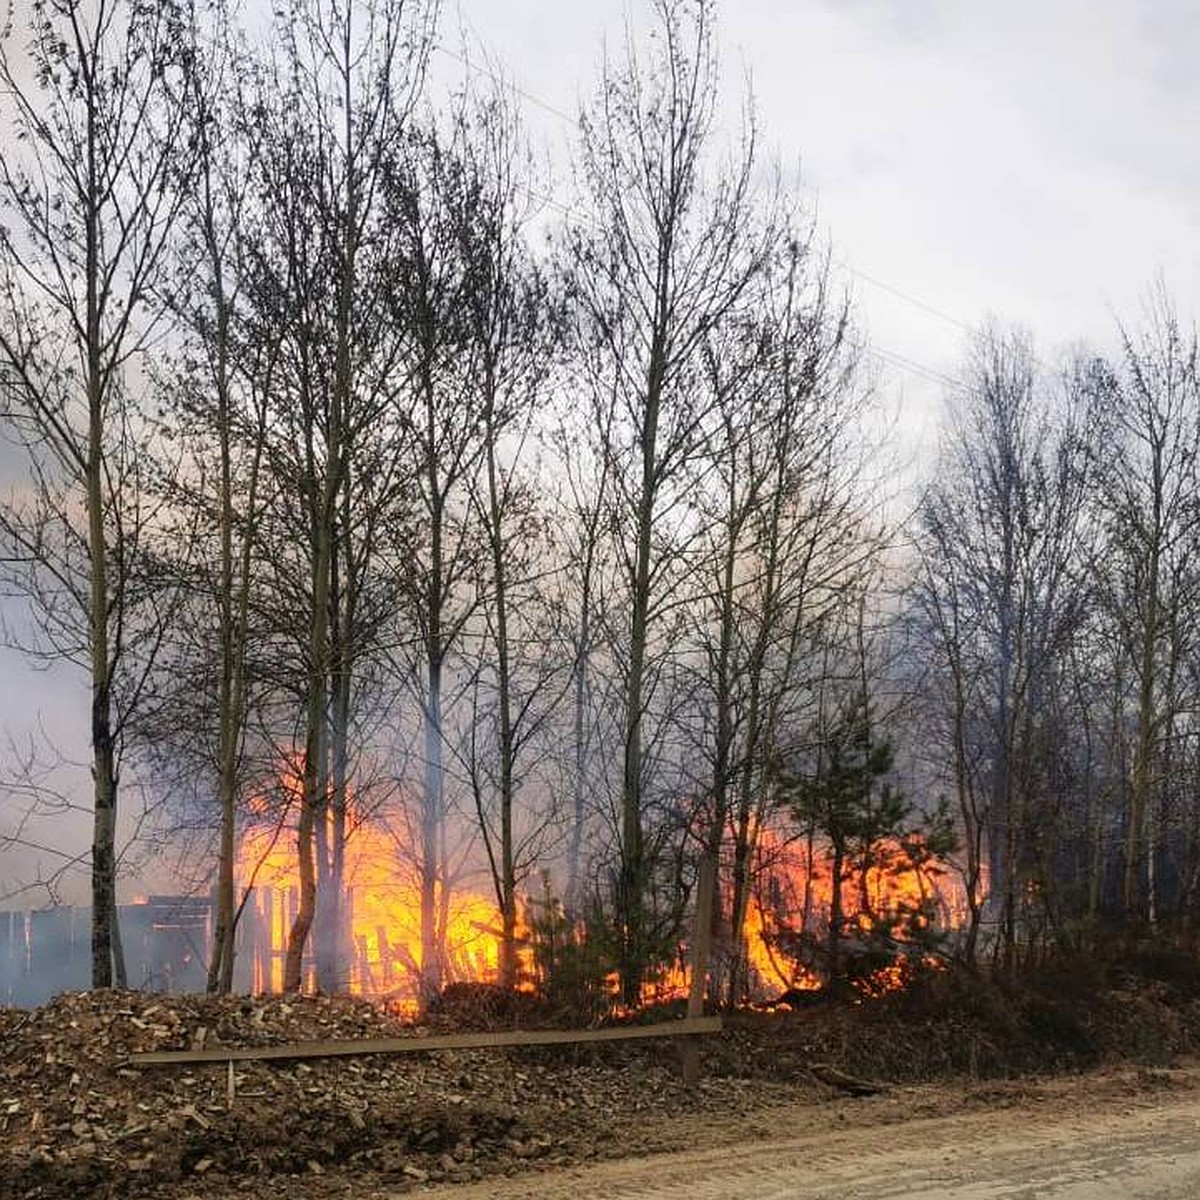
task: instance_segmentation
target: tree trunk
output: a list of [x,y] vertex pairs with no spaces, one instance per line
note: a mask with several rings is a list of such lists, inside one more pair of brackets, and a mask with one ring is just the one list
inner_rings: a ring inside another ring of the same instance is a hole
[[442,876],[443,788],[441,681],[442,664],[439,658],[431,656],[428,667],[425,713],[425,774],[421,821],[421,838],[422,856],[420,867],[421,899],[421,975],[419,989],[422,1003],[426,1005],[440,993],[443,977],[443,923],[440,918],[440,891],[445,891],[445,882]]
[[[330,864],[328,906],[329,916],[329,987],[339,993],[347,991],[350,977],[349,962],[349,930],[347,926],[347,897],[345,877],[345,862],[349,801],[349,728],[351,697],[351,673],[347,662],[336,675],[331,736],[331,785],[329,842]],[[349,619],[343,618],[342,652],[344,656]]]
[[212,273],[213,298],[216,311],[215,336],[216,362],[214,380],[218,408],[220,573],[218,610],[221,668],[218,697],[218,788],[219,824],[218,871],[213,947],[207,978],[207,992],[228,992],[232,985],[234,948],[237,755],[241,729],[240,708],[242,702],[240,672],[244,651],[234,613],[233,491],[231,441],[233,436],[229,387],[229,307],[225,291],[221,252],[216,236],[206,124],[201,117],[200,128],[203,173],[200,182],[204,195],[203,232]]
[[[719,863],[730,807],[729,795],[733,772],[734,715],[731,665],[735,615],[735,567],[740,526],[731,494],[727,538],[720,579],[719,604],[720,631],[719,635],[714,697],[717,719],[716,743],[714,749],[712,783],[712,812],[706,838],[705,858],[717,880],[708,892],[711,909],[708,918],[713,926],[719,925],[722,903],[719,885]],[[737,941],[731,927],[728,959],[731,967],[739,957],[734,951]]]
[[831,889],[829,924],[827,933],[826,958],[828,983],[831,991],[836,993],[841,991],[845,985],[841,959],[843,912],[842,889],[845,867],[845,845],[842,837],[834,836],[832,840]]
[[495,381],[489,370],[485,385],[488,400],[485,418],[487,426],[486,462],[488,493],[488,531],[492,556],[499,718],[500,785],[499,790],[501,834],[499,871],[500,875],[501,938],[499,972],[500,986],[509,989],[516,987],[518,963],[516,939],[516,868],[513,818],[516,746],[512,715],[512,676],[510,656],[506,553],[503,505],[497,463],[497,432],[495,428]]
[[588,681],[591,647],[591,598],[594,543],[594,530],[589,530],[583,577],[573,691],[573,754],[572,819],[568,847],[567,882],[564,907],[568,916],[577,917],[582,901],[582,848],[585,818],[585,800],[587,773],[586,749]]
[[1158,553],[1154,545],[1147,574],[1146,621],[1141,633],[1136,741],[1127,817],[1125,856],[1122,889],[1122,902],[1126,920],[1135,925],[1143,916],[1142,895],[1142,875],[1144,826],[1152,789],[1156,698],[1155,679],[1158,626]]
[[651,595],[652,540],[657,483],[656,441],[663,373],[661,333],[657,331],[649,369],[644,415],[640,432],[641,479],[638,497],[635,560],[631,601],[629,673],[626,690],[621,816],[621,857],[617,915],[621,934],[618,966],[623,1004],[637,1005],[648,960],[645,923],[645,893],[648,884],[642,818],[643,725],[646,703],[646,673]]
[[117,780],[112,723],[112,668],[108,625],[110,600],[104,487],[106,478],[105,459],[104,382],[101,359],[103,334],[100,321],[100,227],[96,99],[93,87],[88,96],[87,138],[86,279],[86,382],[89,417],[86,468],[86,490],[90,568],[91,737],[93,756],[92,925],[92,982],[95,987],[125,986],[124,958],[116,949],[116,850]]
[[[327,690],[329,651],[328,642],[336,502],[342,482],[342,410],[339,389],[335,387],[329,415],[325,472],[319,504],[313,518],[312,606],[310,616],[308,696],[302,794],[298,828],[299,905],[288,939],[283,982],[284,992],[298,992],[302,985],[302,962],[316,911],[317,885],[315,854],[316,824],[327,820],[328,789],[327,740],[328,703]],[[348,346],[339,346],[339,358],[348,357]]]

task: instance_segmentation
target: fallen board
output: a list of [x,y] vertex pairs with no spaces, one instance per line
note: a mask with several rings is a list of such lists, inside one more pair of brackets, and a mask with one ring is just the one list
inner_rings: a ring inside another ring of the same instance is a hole
[[523,1046],[586,1043],[698,1035],[718,1032],[722,1027],[721,1017],[711,1016],[645,1025],[583,1030],[516,1030],[416,1037],[309,1042],[257,1047],[213,1047],[191,1050],[168,1050],[133,1053],[128,1060],[132,1066],[158,1066],[255,1060],[316,1058]]

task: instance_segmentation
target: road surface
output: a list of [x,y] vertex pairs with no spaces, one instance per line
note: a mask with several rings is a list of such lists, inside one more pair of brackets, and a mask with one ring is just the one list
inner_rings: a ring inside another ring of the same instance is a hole
[[439,1188],[425,1194],[444,1200],[1028,1200],[1198,1200],[1200,1196],[1200,1099],[1190,1085],[1177,1094],[1140,1095],[1102,1094],[1061,1103],[1019,1103],[1010,1107],[876,1125],[861,1108],[852,1124],[786,1136],[788,1111],[800,1122],[806,1110],[787,1110],[771,1118],[771,1138],[575,1168],[536,1172],[515,1178]]

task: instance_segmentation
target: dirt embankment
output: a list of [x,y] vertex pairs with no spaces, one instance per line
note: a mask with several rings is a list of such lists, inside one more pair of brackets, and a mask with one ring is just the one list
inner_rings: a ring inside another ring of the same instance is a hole
[[[0,1198],[268,1194],[286,1177],[288,1196],[391,1195],[430,1182],[468,1183],[501,1175],[716,1142],[779,1135],[783,1123],[904,1121],[955,1107],[994,1109],[1027,1094],[1036,1076],[1132,1061],[1131,1088],[1154,1090],[1166,1068],[1200,1047],[1200,971],[1180,957],[1142,970],[1099,973],[1088,964],[1043,973],[1036,986],[1005,988],[946,973],[923,980],[909,993],[858,1006],[819,1005],[797,1012],[733,1014],[723,1033],[705,1040],[703,1081],[694,1091],[682,1088],[674,1046],[663,1042],[237,1064],[232,1109],[225,1064],[135,1069],[127,1061],[133,1051],[419,1034],[364,1002],[341,999],[170,998],[103,991],[66,996],[35,1012],[0,1012]],[[884,1095],[869,1101],[848,1101],[817,1064],[885,1083]]]

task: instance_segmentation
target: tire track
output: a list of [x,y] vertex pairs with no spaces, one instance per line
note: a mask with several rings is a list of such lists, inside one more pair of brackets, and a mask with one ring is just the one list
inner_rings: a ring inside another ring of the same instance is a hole
[[[1061,1200],[1191,1200],[1200,1195],[1200,1100],[1193,1096],[1103,1100],[1082,1111],[1048,1112],[1044,1103],[877,1127],[871,1125],[750,1144],[722,1146],[434,1189],[430,1194],[445,1200],[830,1200],[1000,1200],[1051,1197]],[[795,1120],[803,1121],[805,1110],[796,1109]]]

